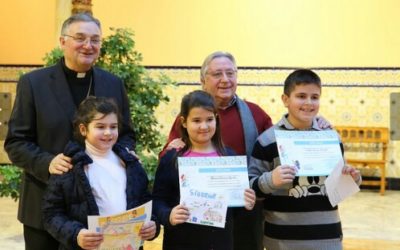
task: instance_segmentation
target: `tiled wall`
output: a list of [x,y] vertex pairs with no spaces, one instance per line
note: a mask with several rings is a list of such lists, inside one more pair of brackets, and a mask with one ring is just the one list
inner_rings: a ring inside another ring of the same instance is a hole
[[[400,99],[395,103],[390,98],[392,93],[400,93],[400,69],[315,69],[323,81],[320,114],[330,121],[333,125],[354,126],[367,126],[386,127],[390,128],[391,106],[400,105]],[[283,89],[283,81],[292,69],[246,69],[239,69],[238,78],[239,84],[237,92],[240,97],[258,104],[271,116],[274,122],[278,121],[282,115],[286,111],[281,101],[281,96]],[[180,69],[150,69],[152,76],[157,76],[161,71],[180,84],[176,87],[166,89],[170,99],[170,103],[161,105],[157,112],[162,132],[167,135],[173,121],[179,111],[179,107],[182,96],[192,90],[200,88],[199,81],[199,69],[190,68]],[[388,153],[387,177],[400,177],[400,141],[391,140],[389,144]],[[392,133],[400,134],[400,110],[392,112],[392,119],[397,119],[397,127],[392,128]]]
[[[391,122],[398,127],[391,127],[393,135],[400,135],[400,111],[395,111],[400,104],[400,100],[390,99],[400,92],[400,68],[386,69],[373,68],[351,69],[342,68],[326,69],[314,69],[320,76],[323,82],[320,114],[330,121],[333,125],[390,127],[390,120],[399,122]],[[243,98],[258,104],[271,116],[274,122],[278,121],[285,111],[281,101],[282,83],[292,69],[272,68],[241,68],[238,74],[239,84],[237,93]],[[162,68],[150,68],[149,73],[155,77],[162,72],[178,83],[177,87],[170,87],[165,90],[170,98],[170,102],[159,107],[156,114],[160,124],[160,129],[166,136],[179,110],[179,106],[182,96],[192,90],[200,88],[199,81],[199,68],[170,68],[164,67]],[[0,92],[11,92],[13,100],[15,96],[15,82],[20,71],[28,71],[32,68],[6,67],[0,67]],[[391,140],[389,144],[387,170],[387,177],[400,177],[400,140]],[[3,151],[0,151],[0,159],[4,159]]]

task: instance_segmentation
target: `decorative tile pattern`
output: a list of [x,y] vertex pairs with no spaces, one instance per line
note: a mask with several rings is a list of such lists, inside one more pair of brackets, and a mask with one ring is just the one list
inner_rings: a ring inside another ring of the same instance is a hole
[[390,98],[390,125],[391,135],[391,139],[399,141],[400,139],[400,91],[397,93],[391,93]]
[[[338,68],[334,69],[324,68],[313,69],[321,76],[323,84],[320,113],[334,125],[342,125],[390,127],[395,135],[400,135],[399,123],[400,109],[400,100],[396,97],[400,92],[400,68]],[[240,68],[238,74],[239,84],[237,92],[239,96],[260,105],[276,123],[286,111],[281,102],[283,83],[286,77],[294,69],[288,68]],[[162,72],[178,83],[178,87],[169,87],[165,90],[171,99],[169,104],[161,104],[156,113],[160,124],[160,129],[163,134],[167,135],[174,120],[179,111],[180,102],[183,95],[195,89],[200,89],[200,69],[196,67],[154,67],[147,70],[154,78]],[[0,67],[0,92],[12,92],[15,96],[15,84],[21,71],[25,72],[37,68],[36,66],[28,67]],[[391,139],[388,150],[387,176],[400,178],[400,141]]]
[[[391,106],[390,96],[400,91],[400,69],[314,69],[320,76],[323,82],[320,113],[334,125],[390,127],[391,114],[390,110]],[[238,77],[239,83],[237,91],[238,95],[245,99],[259,104],[271,117],[276,123],[282,115],[287,110],[282,106],[281,97],[285,77],[294,69],[239,69]],[[200,88],[199,79],[199,68],[167,69],[149,69],[152,75],[156,75],[162,72],[178,83],[178,87],[166,89],[171,99],[168,105],[162,104],[157,111],[157,116],[162,127],[161,131],[167,135],[176,115],[179,111],[180,101],[183,95],[195,89]],[[392,140],[389,145],[388,154],[387,177],[400,177],[400,142]],[[400,110],[397,106],[391,108],[399,111],[393,111],[392,114],[400,114]],[[400,134],[400,130],[396,127],[396,133]]]

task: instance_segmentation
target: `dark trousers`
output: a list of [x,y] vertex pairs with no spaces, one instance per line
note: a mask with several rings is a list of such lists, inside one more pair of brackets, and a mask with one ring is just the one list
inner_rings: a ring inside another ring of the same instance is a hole
[[262,201],[257,201],[253,209],[254,210],[249,211],[244,208],[238,208],[235,215],[234,224],[234,250],[260,250],[264,249],[263,246],[264,226],[263,203]]
[[59,246],[59,244],[48,232],[44,230],[38,229],[24,225],[24,234],[25,246],[25,250],[57,250]]

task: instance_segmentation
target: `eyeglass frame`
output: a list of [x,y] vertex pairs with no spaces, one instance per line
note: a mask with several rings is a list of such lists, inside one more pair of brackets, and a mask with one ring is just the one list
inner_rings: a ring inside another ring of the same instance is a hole
[[87,44],[88,40],[89,41],[91,45],[95,46],[99,46],[102,42],[102,40],[99,36],[98,38],[82,36],[74,36],[66,34],[64,34],[61,36],[68,37],[69,37],[73,39],[76,43],[81,44]]
[[210,75],[212,78],[217,79],[222,79],[224,75],[229,79],[233,79],[235,76],[236,78],[237,70],[228,70],[226,71],[222,71],[210,72],[206,72],[206,75]]

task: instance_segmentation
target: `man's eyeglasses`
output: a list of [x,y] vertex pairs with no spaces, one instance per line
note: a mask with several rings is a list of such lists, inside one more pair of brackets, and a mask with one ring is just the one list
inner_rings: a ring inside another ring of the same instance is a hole
[[97,46],[101,44],[101,38],[97,37],[93,37],[77,36],[73,36],[64,34],[63,36],[69,37],[73,39],[76,43],[81,44],[86,44],[89,40],[91,45]]
[[232,78],[236,77],[236,72],[238,71],[234,70],[229,70],[225,71],[221,71],[211,72],[207,72],[207,74],[209,74],[212,78],[217,79],[221,79],[225,76],[224,75],[229,79],[233,79]]

